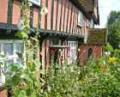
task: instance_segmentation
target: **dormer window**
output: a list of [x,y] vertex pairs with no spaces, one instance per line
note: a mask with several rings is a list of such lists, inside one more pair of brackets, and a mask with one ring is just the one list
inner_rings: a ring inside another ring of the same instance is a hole
[[84,24],[84,16],[82,12],[80,11],[79,10],[78,17],[78,26],[81,26],[81,28]]
[[28,0],[35,5],[40,6],[41,0]]

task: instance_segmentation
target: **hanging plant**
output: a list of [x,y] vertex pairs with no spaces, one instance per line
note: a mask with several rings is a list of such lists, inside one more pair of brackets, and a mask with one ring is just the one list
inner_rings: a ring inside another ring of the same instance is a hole
[[18,26],[19,31],[17,32],[15,36],[16,36],[22,39],[28,39],[28,33],[30,33],[30,27],[29,22],[30,24],[29,14],[30,10],[29,1],[27,0],[23,0],[21,4],[21,18],[19,23]]
[[[10,88],[10,93],[12,96],[13,97],[40,97],[41,86],[40,79],[40,75],[39,71],[40,66],[39,57],[39,42],[38,38],[41,36],[39,36],[38,27],[35,31],[35,35],[33,36],[31,36],[29,35],[30,31],[30,20],[29,15],[30,9],[29,0],[22,0],[21,3],[21,18],[19,23],[18,26],[19,31],[17,32],[15,36],[16,36],[24,41],[25,47],[25,60],[26,60],[23,67],[19,68],[18,65],[12,64],[14,65],[8,65],[12,68],[11,69],[8,75],[10,75],[7,80],[6,82],[6,86],[9,90]],[[24,68],[25,67],[27,68]]]
[[22,31],[18,31],[20,32],[17,32],[15,36],[16,36],[23,39],[28,39],[28,34]]

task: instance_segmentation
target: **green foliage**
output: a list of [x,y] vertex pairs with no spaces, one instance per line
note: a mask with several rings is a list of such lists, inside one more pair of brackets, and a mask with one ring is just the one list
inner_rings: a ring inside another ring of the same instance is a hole
[[76,75],[79,75],[80,71],[78,71],[79,69],[80,68],[75,65],[71,65],[73,66],[67,65],[62,66],[55,64],[57,65],[53,65],[50,69],[50,70],[45,78],[46,79],[46,83],[43,88],[44,88],[44,90],[42,94],[40,95],[43,97],[75,97],[72,95],[76,95],[76,97],[77,97],[77,95],[78,89],[79,91],[77,84],[79,83],[76,83],[78,79],[78,76]]
[[[117,69],[118,68],[119,69],[120,69],[119,64],[119,63],[112,62],[114,63],[110,64],[109,64],[108,60],[105,59],[107,58],[102,58],[96,62],[92,60],[90,60],[90,61],[86,67],[85,69],[88,71],[83,78],[82,83],[79,85],[82,86],[82,91],[84,91],[84,96],[82,97],[118,97],[120,96],[119,92],[120,92],[119,84],[120,86],[120,81],[117,74],[115,73]],[[120,71],[117,71],[118,75],[120,72]],[[114,67],[118,67],[116,68]]]
[[96,61],[94,59],[90,59],[88,63],[85,66],[81,67],[80,67],[76,65],[68,65],[64,64],[63,66],[57,65],[53,65],[50,70],[47,76],[45,77],[46,81],[46,82],[43,88],[45,88],[42,90],[44,90],[41,96],[44,97],[120,97],[120,78],[119,80],[120,72],[120,65],[119,67],[120,61],[116,59],[118,58],[114,58],[110,57],[110,58],[103,57]]
[[37,73],[39,75],[38,71],[39,71],[37,64],[33,62],[26,65],[26,67],[20,67],[19,65],[13,64],[15,65],[10,65],[9,70],[9,72],[7,74],[7,80],[6,85],[8,89],[11,88],[11,91],[12,97],[120,97],[120,77],[119,79],[120,73],[120,62],[118,52],[120,52],[119,50],[115,50],[114,53],[111,54],[111,56],[103,57],[97,60],[95,60],[91,58],[86,65],[85,65],[81,67],[77,65],[71,65],[63,64],[65,65],[52,64],[48,71],[45,75],[42,75],[42,78],[38,78],[36,77]]
[[113,47],[114,48],[118,48],[116,49],[120,48],[119,45],[120,47],[120,12],[117,12],[113,11],[109,14],[111,15],[109,16],[107,25],[108,31],[108,42],[110,42],[110,43]]
[[113,47],[112,47],[108,42],[106,46],[104,46],[104,51],[109,51],[110,52],[114,51]]
[[35,65],[36,64],[28,64],[28,66],[27,66],[23,68],[24,67],[19,67],[19,65],[17,64],[12,64],[14,65],[10,65],[9,68],[9,69],[6,75],[7,76],[6,79],[7,77],[6,82],[6,86],[8,89],[11,88],[11,91],[12,97],[40,97],[40,91],[41,85],[38,78],[37,73],[37,69]]
[[8,70],[6,76],[6,88],[9,89],[10,89],[10,94],[11,92],[12,97],[40,97],[41,85],[43,83],[40,83],[40,71],[39,52],[39,43],[38,38],[41,38],[39,37],[38,28],[35,32],[35,35],[32,37],[28,35],[30,32],[30,24],[29,13],[30,11],[29,0],[22,0],[21,3],[21,19],[19,27],[20,27],[18,32],[17,32],[15,36],[19,37],[19,38],[24,40],[26,52],[25,50],[26,57],[25,60],[24,65],[20,67],[20,65],[19,64],[15,64],[9,65]]
[[17,32],[15,36],[16,36],[23,39],[27,39],[28,38],[28,34],[24,32],[18,31],[20,32]]

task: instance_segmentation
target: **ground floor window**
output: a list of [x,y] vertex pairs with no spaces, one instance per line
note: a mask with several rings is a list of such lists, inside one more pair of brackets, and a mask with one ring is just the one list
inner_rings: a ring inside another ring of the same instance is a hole
[[23,61],[24,51],[24,42],[21,40],[0,40],[0,87],[4,82],[5,80],[4,73],[6,70],[8,65],[12,64],[16,64],[23,65]]
[[88,51],[88,58],[90,58],[91,57],[93,52],[92,48],[89,48]]
[[77,57],[77,55],[78,51],[77,53],[78,46],[78,42],[76,41],[68,41],[68,45],[70,48],[68,52],[68,62],[69,64],[76,63]]

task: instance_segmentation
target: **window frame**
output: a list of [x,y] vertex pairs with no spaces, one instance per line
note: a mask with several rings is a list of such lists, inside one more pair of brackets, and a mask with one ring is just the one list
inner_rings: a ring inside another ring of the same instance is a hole
[[[4,50],[3,46],[4,47],[3,45],[7,43],[10,44],[8,43],[12,43],[13,51],[13,55],[17,54],[16,53],[16,48],[17,50],[16,45],[18,43],[24,44],[23,45],[23,66],[25,63],[25,59],[26,61],[25,56],[26,58],[25,49],[25,44],[23,40],[17,40],[9,39],[11,40],[7,39],[9,40],[5,39],[4,40],[0,40],[0,53],[1,55],[3,51],[3,55],[4,53],[3,48]],[[1,61],[0,72],[0,88],[2,88],[3,87],[5,83],[5,79],[6,75],[4,74],[5,68],[5,61],[3,57],[3,61],[1,57],[0,63]],[[16,60],[17,63],[17,58],[14,58],[13,61],[14,61],[13,64]],[[4,67],[1,67],[2,66]]]
[[37,0],[30,0],[28,1],[35,5],[40,6],[41,4],[41,0],[35,1]]
[[[0,55],[2,51],[3,53],[3,44],[2,46],[1,44],[10,43],[14,44],[12,45],[13,47],[13,55],[17,54],[16,53],[16,43],[20,43],[23,44],[23,58],[24,56],[23,61],[25,64],[25,45],[23,40],[11,40],[13,39],[8,40],[4,39],[6,40],[0,40],[0,44],[1,45],[0,47],[1,47],[0,50],[1,50]],[[15,63],[17,61],[16,58],[12,61]]]
[[77,20],[78,21],[77,24],[78,26],[83,27],[84,25],[85,19],[84,18],[84,14],[80,11],[78,11],[78,15]]

